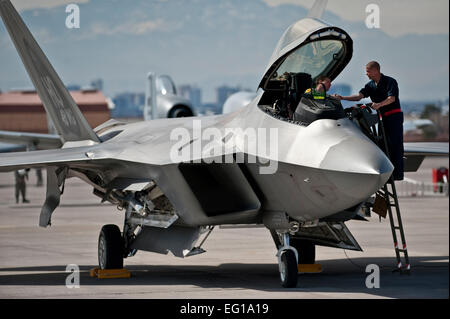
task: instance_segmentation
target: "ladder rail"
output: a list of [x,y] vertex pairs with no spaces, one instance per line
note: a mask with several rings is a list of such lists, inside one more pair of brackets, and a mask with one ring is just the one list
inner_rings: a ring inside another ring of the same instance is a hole
[[[407,251],[406,238],[403,226],[398,198],[395,186],[395,182],[393,176],[391,176],[382,189],[382,194],[386,201],[392,235],[393,237],[395,252],[397,260],[397,268],[393,271],[397,271],[409,273],[410,269],[409,257]],[[378,125],[377,129],[374,124],[371,130],[375,136],[378,146],[383,149],[389,159],[390,157],[390,153],[381,114],[377,109]],[[399,248],[398,241],[397,230],[399,230],[402,248]],[[402,253],[405,261],[405,267],[403,270],[400,253]],[[397,220],[397,227],[395,224],[395,220],[393,210],[394,206]],[[391,196],[395,202],[391,204]],[[388,189],[388,184],[391,185],[391,190]],[[383,143],[383,145],[379,144]]]

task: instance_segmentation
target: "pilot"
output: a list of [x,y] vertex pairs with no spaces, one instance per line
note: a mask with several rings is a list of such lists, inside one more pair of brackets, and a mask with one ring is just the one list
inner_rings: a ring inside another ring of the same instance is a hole
[[[331,79],[326,76],[321,76],[317,78],[315,82],[316,85],[315,92],[327,92],[331,87]],[[311,88],[305,91],[305,93],[311,93]]]
[[402,114],[399,98],[399,88],[396,80],[391,77],[387,76],[380,72],[380,67],[379,63],[375,61],[371,61],[366,66],[366,74],[370,80],[360,91],[358,95],[346,96],[335,95],[335,97],[341,100],[354,101],[359,101],[363,98],[370,97],[373,103],[371,107],[375,110],[379,110],[381,114],[389,149],[390,159],[394,166],[394,170],[393,174],[394,180],[403,180],[404,175],[403,160],[404,149],[403,144],[403,112]]

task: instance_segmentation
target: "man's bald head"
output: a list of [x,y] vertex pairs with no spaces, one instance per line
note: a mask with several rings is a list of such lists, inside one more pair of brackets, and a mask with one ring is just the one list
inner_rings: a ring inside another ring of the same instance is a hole
[[381,76],[380,69],[380,65],[379,63],[375,61],[370,61],[366,66],[366,74],[370,80],[375,80],[373,81],[377,82],[380,80]]
[[369,61],[371,62],[367,63],[366,68],[372,69],[376,69],[379,73],[380,69],[380,64],[376,61]]

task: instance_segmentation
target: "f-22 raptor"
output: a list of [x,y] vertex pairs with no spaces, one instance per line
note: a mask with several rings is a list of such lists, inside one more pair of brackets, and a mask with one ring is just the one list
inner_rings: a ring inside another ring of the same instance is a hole
[[[28,73],[63,143],[60,149],[4,154],[0,155],[0,171],[5,172],[25,168],[47,168],[47,186],[46,199],[40,214],[39,226],[50,226],[52,213],[58,206],[66,178],[78,177],[92,186],[95,195],[123,209],[124,223],[122,231],[117,225],[105,225],[100,232],[98,246],[99,266],[103,269],[123,268],[123,258],[130,258],[139,250],[167,254],[170,250],[175,256],[184,257],[204,252],[195,243],[216,225],[259,225],[268,228],[276,244],[282,287],[297,286],[298,264],[314,264],[316,245],[362,250],[344,223],[357,217],[360,206],[386,183],[393,170],[393,165],[385,154],[345,113],[339,101],[327,96],[320,101],[305,93],[315,79],[324,75],[334,80],[352,59],[353,41],[346,31],[317,19],[321,0],[308,17],[292,24],[281,37],[264,72],[257,95],[247,106],[232,113],[208,117],[163,119],[127,124],[111,120],[92,130],[48,60],[9,0],[0,0],[0,13]],[[448,150],[432,150],[422,147],[411,148],[405,147],[407,169],[413,163],[416,169],[426,154],[448,154]]]

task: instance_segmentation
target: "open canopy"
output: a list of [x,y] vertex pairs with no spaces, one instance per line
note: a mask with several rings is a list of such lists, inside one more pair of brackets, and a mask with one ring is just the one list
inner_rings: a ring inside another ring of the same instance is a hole
[[316,19],[307,18],[299,21],[291,25],[284,33],[280,39],[273,53],[259,86],[264,89],[269,79],[282,75],[284,73],[295,73],[302,72],[310,74],[314,79],[320,76],[328,76],[332,81],[342,71],[351,59],[353,50],[353,44],[349,35],[342,29],[328,25],[323,22]]

